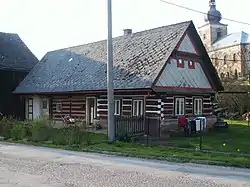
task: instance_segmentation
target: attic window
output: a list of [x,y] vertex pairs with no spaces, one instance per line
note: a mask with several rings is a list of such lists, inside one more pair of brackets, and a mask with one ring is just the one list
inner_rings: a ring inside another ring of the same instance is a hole
[[178,59],[177,66],[177,67],[182,68],[184,68],[184,60],[182,59]]
[[194,63],[191,59],[188,63],[189,70],[190,69],[195,69],[195,61]]

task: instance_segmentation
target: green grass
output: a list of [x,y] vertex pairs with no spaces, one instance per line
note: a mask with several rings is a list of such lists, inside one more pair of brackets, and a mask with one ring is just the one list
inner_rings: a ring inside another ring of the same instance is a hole
[[[206,153],[194,150],[183,150],[160,146],[145,146],[134,143],[116,142],[111,144],[107,142],[107,136],[103,134],[100,134],[85,132],[84,136],[89,136],[91,140],[91,144],[87,144],[85,138],[82,143],[78,144],[64,145],[66,144],[60,144],[61,141],[55,141],[60,143],[59,144],[51,143],[54,141],[36,141],[38,142],[23,140],[14,140],[10,139],[5,141],[9,142],[27,144],[29,145],[42,146],[53,148],[57,148],[76,151],[86,151],[110,154],[116,154],[135,157],[165,160],[179,162],[189,162],[222,165],[229,166],[246,167],[250,168],[250,157],[245,157],[239,154],[235,155],[228,155],[216,153]],[[250,142],[249,140],[250,130],[246,122],[238,121],[228,121],[229,125],[230,125],[228,130],[224,132],[214,132],[206,134],[203,139],[203,148],[212,150],[225,151],[239,153],[250,153]],[[170,138],[168,141],[180,147],[195,148],[199,145],[199,137],[185,137]],[[62,134],[58,139],[66,139],[71,136],[68,134]],[[52,136],[51,137],[57,136],[58,132]],[[236,150],[240,148],[240,152]],[[224,142],[226,146],[223,146]]]
[[[220,132],[216,131],[204,133],[202,139],[202,148],[208,150],[227,152],[238,153],[250,154],[250,127],[248,127],[248,123],[245,121],[229,121],[228,119],[229,129],[220,131]],[[169,143],[170,143],[177,147],[188,148],[195,148],[199,147],[200,139],[199,135],[196,137],[173,137],[168,139]]]
[[87,145],[76,146],[60,145],[56,145],[43,142],[38,143],[20,140],[19,141],[7,140],[7,142],[27,144],[30,145],[40,146],[53,148],[57,148],[75,151],[81,151],[102,153],[109,154],[117,154],[122,156],[139,157],[137,158],[155,159],[164,160],[178,162],[183,162],[181,163],[187,162],[207,164],[229,166],[233,166],[237,167],[250,168],[250,157],[236,156],[224,155],[218,154],[204,153],[197,151],[189,151],[163,147],[157,146],[145,146],[137,144],[131,143],[127,143],[119,142],[111,144],[107,143],[103,143],[91,145],[87,146]]

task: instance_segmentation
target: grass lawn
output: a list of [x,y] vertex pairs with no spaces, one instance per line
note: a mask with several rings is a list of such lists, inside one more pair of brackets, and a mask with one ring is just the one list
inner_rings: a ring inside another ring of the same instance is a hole
[[[4,140],[8,142],[13,142],[46,147],[66,149],[76,151],[89,151],[94,152],[114,154],[119,153],[119,155],[128,156],[138,157],[143,158],[149,158],[165,160],[179,162],[189,162],[221,165],[242,167],[246,167],[250,168],[250,157],[246,157],[239,155],[227,155],[215,153],[206,153],[198,151],[183,150],[177,149],[158,146],[145,146],[133,143],[117,142],[111,144],[106,141],[107,139],[106,135],[100,134],[90,133],[92,143],[97,142],[104,142],[90,145],[85,144],[77,145],[57,145],[47,142],[34,142],[22,140]],[[236,152],[241,153],[250,153],[250,144],[248,138],[250,134],[250,128],[247,127],[247,123],[231,121],[230,120],[229,125],[230,125],[228,131],[223,133],[218,133],[214,132],[212,133],[208,133],[203,139],[203,148],[215,150]],[[195,148],[199,142],[199,137],[180,137],[178,138],[172,138],[168,141],[172,141],[178,145],[184,147]],[[226,142],[225,146],[222,145]],[[241,151],[237,151],[238,148]]]
[[[228,119],[229,129],[220,131],[222,132],[210,132],[204,133],[203,137],[202,138],[202,148],[205,149],[210,150],[227,152],[240,153],[250,154],[250,127],[248,127],[248,123],[245,121],[229,121]],[[173,137],[169,139],[169,142],[173,144],[175,146],[185,148],[195,148],[199,147],[200,138],[199,136],[197,137]]]

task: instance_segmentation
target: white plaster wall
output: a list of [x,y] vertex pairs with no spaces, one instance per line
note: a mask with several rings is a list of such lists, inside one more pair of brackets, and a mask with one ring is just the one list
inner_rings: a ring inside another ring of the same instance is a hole
[[[42,116],[49,116],[49,98],[45,97],[37,96],[27,96],[26,98],[25,109],[25,113],[26,119],[29,119],[28,112],[28,106],[29,98],[33,98],[33,119],[35,119]],[[44,100],[47,101],[47,109],[43,109],[43,102]]]

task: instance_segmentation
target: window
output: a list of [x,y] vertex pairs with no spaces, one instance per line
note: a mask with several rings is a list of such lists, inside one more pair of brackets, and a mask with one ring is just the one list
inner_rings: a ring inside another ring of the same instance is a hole
[[47,109],[48,108],[48,104],[46,100],[43,100],[42,105],[43,109]]
[[227,78],[231,77],[230,76],[230,73],[228,71],[227,73]]
[[29,120],[33,120],[33,98],[28,98],[28,118]]
[[226,77],[225,76],[224,73],[221,73],[220,76],[222,78]]
[[218,28],[217,31],[217,39],[218,39],[222,36],[222,32],[220,28]]
[[120,115],[121,108],[120,104],[121,104],[120,100],[115,100],[114,104],[115,102],[114,115]]
[[238,73],[237,69],[235,69],[234,78],[237,79],[238,79]]
[[193,107],[194,111],[194,115],[202,115],[202,109],[203,111],[202,107],[203,109],[202,104],[203,106],[202,99],[200,98],[195,98],[194,101],[194,106],[193,104],[194,109]]
[[191,69],[195,69],[195,62],[194,62],[190,60],[188,63],[188,67]]
[[182,59],[178,59],[177,66],[177,67],[182,68],[184,68],[184,60]]
[[219,65],[218,60],[217,56],[216,58],[215,56],[214,61],[216,63],[214,63],[216,67]]
[[205,41],[206,37],[206,34],[203,34],[203,38]]
[[236,62],[236,54],[233,54],[233,61]]
[[224,59],[224,65],[225,65],[227,60],[227,56],[225,54]]
[[143,114],[143,101],[141,100],[134,100],[133,103],[133,116],[142,116]]
[[184,103],[185,99],[183,98],[175,98],[175,115],[183,115],[186,113],[184,112],[185,108]]
[[217,39],[219,39],[222,35],[221,31],[217,31]]
[[62,104],[60,103],[56,103],[56,112],[61,112],[62,110]]

